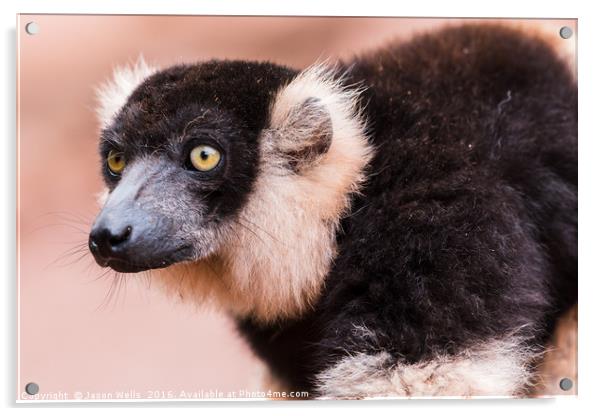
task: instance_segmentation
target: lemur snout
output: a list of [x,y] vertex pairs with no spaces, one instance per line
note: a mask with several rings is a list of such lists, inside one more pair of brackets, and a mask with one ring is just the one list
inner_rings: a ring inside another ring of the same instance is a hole
[[173,240],[168,237],[172,231],[169,222],[163,221],[159,218],[139,210],[127,210],[113,209],[109,207],[107,211],[102,212],[93,227],[89,237],[89,248],[97,263],[103,267],[110,267],[118,272],[129,273],[134,273],[146,270],[166,267],[172,264],[189,258],[192,252],[192,247],[181,240]]
[[110,202],[100,214],[92,228],[89,238],[89,248],[97,263],[103,267],[110,267],[118,272],[129,273],[134,273],[146,270],[166,267],[174,263],[187,259],[191,255],[192,247],[182,240],[169,238],[173,231],[173,227],[170,222],[157,215],[133,208],[129,209],[121,206],[114,207]]
[[[192,259],[195,253],[194,239],[190,238],[191,233],[184,231],[183,218],[190,221],[190,216],[185,211],[179,216],[177,208],[182,206],[182,188],[175,190],[173,184],[182,182],[173,177],[173,172],[183,170],[165,158],[148,158],[136,161],[130,158],[128,165],[120,175],[119,182],[109,195],[96,219],[89,236],[89,248],[97,263],[103,267],[110,267],[118,272],[131,273],[166,267],[172,264]],[[201,224],[194,230],[203,229]]]

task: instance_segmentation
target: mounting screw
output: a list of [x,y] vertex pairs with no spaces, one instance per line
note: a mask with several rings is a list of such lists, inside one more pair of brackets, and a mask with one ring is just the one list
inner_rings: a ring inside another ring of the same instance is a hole
[[25,25],[25,29],[26,33],[30,35],[34,35],[38,34],[40,30],[39,25],[35,22],[30,22]]
[[571,38],[573,34],[573,30],[569,27],[567,26],[565,26],[560,29],[559,33],[562,39],[567,39]]
[[31,382],[25,385],[25,392],[30,395],[34,395],[38,393],[39,391],[39,386],[37,383]]
[[560,380],[559,384],[560,388],[564,391],[566,391],[570,390],[573,386],[573,381],[569,378],[564,378]]

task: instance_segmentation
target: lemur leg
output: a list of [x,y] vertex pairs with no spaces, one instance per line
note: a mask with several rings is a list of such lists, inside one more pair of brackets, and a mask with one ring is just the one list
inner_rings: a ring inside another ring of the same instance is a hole
[[531,364],[538,359],[540,353],[527,347],[517,339],[509,337],[505,339],[489,341],[455,356],[441,356],[432,360],[408,365],[395,362],[392,356],[385,352],[372,355],[361,353],[344,358],[330,368],[318,375],[318,393],[321,398],[353,399],[370,397],[449,396],[458,397],[481,396],[514,396],[526,394],[532,379]]

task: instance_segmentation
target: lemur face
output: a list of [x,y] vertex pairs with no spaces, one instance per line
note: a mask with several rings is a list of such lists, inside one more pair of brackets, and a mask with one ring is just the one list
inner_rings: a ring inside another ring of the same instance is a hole
[[[100,145],[103,177],[111,193],[91,232],[89,246],[98,263],[121,272],[132,272],[165,267],[174,263],[202,258],[212,254],[220,244],[222,236],[236,220],[236,214],[249,196],[259,169],[259,135],[267,119],[270,100],[279,86],[293,75],[291,71],[271,65],[235,63],[226,64],[212,63],[194,66],[179,66],[153,75],[137,87],[109,125],[102,131]],[[252,72],[256,82],[249,83],[247,77]]]
[[209,282],[199,270],[188,282],[180,276],[178,293],[193,292],[192,297],[198,298],[200,290],[218,292],[244,313],[251,313],[269,319],[277,313],[281,316],[302,310],[316,294],[336,252],[335,231],[341,216],[347,208],[349,195],[359,188],[370,153],[357,103],[359,91],[345,87],[332,71],[320,66],[299,73],[276,65],[235,61],[179,66],[155,73],[145,66],[116,75],[115,80],[102,91],[100,157],[108,195],[91,231],[88,245],[97,262],[120,272],[135,272],[181,264],[201,266],[209,261],[214,278]]

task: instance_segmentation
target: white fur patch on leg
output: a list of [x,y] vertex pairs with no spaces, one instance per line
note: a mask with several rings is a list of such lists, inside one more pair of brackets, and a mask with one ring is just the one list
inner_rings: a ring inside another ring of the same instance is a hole
[[531,380],[529,366],[540,354],[536,352],[528,351],[517,339],[509,338],[502,340],[496,340],[467,350],[456,356],[441,356],[429,361],[408,365],[395,363],[390,354],[384,352],[374,355],[361,353],[345,358],[329,369],[318,375],[318,390],[323,398],[357,398],[431,396],[464,397],[477,396],[512,396],[525,394]]
[[136,64],[119,67],[114,70],[112,78],[97,88],[96,93],[98,102],[97,115],[102,128],[108,126],[112,121],[117,112],[124,106],[128,98],[135,89],[141,83],[148,77],[157,71],[157,68],[148,65],[141,55],[135,63]]

